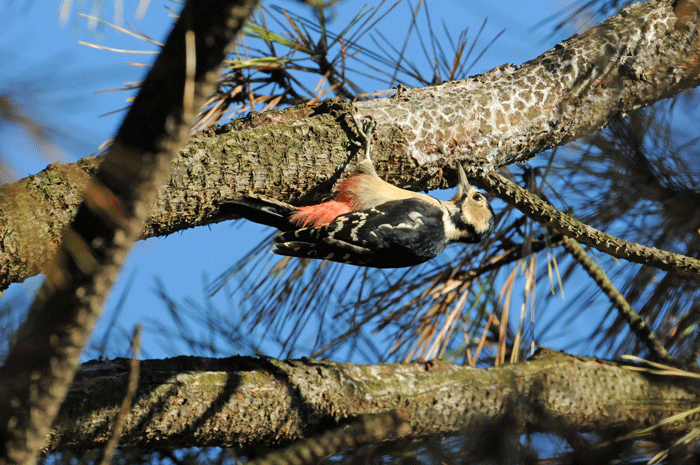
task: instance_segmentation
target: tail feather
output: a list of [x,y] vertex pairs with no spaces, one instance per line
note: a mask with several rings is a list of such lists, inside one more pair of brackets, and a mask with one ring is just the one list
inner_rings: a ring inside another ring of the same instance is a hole
[[286,234],[282,233],[275,237],[273,253],[280,255],[291,256],[303,258],[312,258],[323,259],[343,263],[352,263],[356,265],[362,265],[372,260],[374,253],[369,249],[328,237],[326,237],[317,242],[307,242],[289,237],[294,233]]
[[219,210],[218,215],[225,216],[241,217],[257,223],[267,225],[278,229],[282,231],[288,231],[296,228],[289,220],[290,215],[296,211],[296,207],[284,202],[258,195],[247,195],[232,199],[222,201],[218,203]]

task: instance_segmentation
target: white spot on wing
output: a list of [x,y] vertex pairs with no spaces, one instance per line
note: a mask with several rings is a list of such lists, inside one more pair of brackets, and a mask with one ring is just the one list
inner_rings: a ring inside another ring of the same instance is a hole
[[344,227],[347,220],[347,217],[340,217],[335,220],[331,225],[335,222],[335,227],[332,229],[329,228],[327,236],[334,239],[335,234],[342,230]]
[[417,229],[423,225],[424,223],[422,219],[423,215],[418,212],[411,212],[407,215],[411,221],[409,222],[402,222],[395,226],[387,224],[383,224],[379,226],[380,228],[399,229]]
[[359,212],[358,211],[357,216],[359,219],[355,221],[351,221],[351,225],[352,224],[356,225],[350,229],[350,234],[351,240],[355,242],[359,241],[359,236],[356,234],[359,230],[366,222],[368,215],[367,213]]

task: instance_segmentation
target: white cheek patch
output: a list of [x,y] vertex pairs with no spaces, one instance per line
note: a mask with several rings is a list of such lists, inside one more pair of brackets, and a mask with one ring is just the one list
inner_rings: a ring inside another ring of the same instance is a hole
[[487,230],[489,226],[491,215],[490,211],[486,208],[480,205],[476,205],[469,209],[468,210],[468,206],[465,206],[464,211],[464,217],[472,224],[474,228],[477,233],[481,233]]
[[422,225],[424,224],[422,220],[423,216],[421,213],[417,212],[412,212],[407,216],[417,225]]

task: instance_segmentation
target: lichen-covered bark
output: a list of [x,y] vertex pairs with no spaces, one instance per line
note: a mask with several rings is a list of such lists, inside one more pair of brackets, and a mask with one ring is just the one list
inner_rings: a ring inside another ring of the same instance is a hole
[[[696,2],[678,2],[681,20],[677,19],[669,1],[654,0],[631,6],[599,26],[566,41],[532,61],[516,66],[506,65],[470,79],[417,89],[399,89],[394,97],[354,103],[359,114],[373,116],[378,122],[373,149],[378,173],[389,182],[410,189],[444,188],[456,178],[449,170],[444,180],[437,169],[456,157],[477,169],[489,170],[501,165],[526,160],[543,149],[557,146],[591,132],[625,113],[700,84],[700,50]],[[348,123],[350,104],[333,101],[314,106],[303,106],[248,117],[199,136],[182,149],[174,164],[172,179],[162,189],[143,236],[166,235],[179,230],[223,220],[215,215],[214,201],[252,191],[291,202],[318,200],[330,194],[336,181],[352,169],[356,148],[348,141],[356,137],[352,123]],[[52,169],[0,189],[0,290],[37,273],[42,256],[46,256],[59,239],[58,233],[77,207],[77,188],[50,194],[57,164]],[[31,241],[22,231],[27,217],[39,223],[37,229],[45,231],[40,240]],[[18,212],[14,197],[30,198]],[[32,185],[46,186],[40,196],[35,196]],[[61,204],[66,213],[57,210]]]
[[[226,359],[208,359],[189,357],[142,362],[139,390],[124,427],[121,443],[145,448],[152,447],[213,446],[246,448],[285,444],[298,438],[312,436],[349,417],[366,414],[393,411],[410,423],[413,438],[431,435],[484,434],[506,422],[522,431],[539,432],[615,432],[620,434],[651,425],[675,412],[690,408],[700,402],[700,391],[681,379],[632,371],[616,363],[544,351],[530,361],[488,369],[476,369],[440,362],[370,365],[363,366],[325,361],[303,360],[282,361],[265,358],[234,357]],[[99,447],[109,436],[111,420],[122,399],[128,376],[128,360],[87,363],[80,371],[45,446],[45,452],[74,448],[85,449]],[[693,420],[688,418],[673,424],[678,427]]]
[[[299,198],[302,193],[323,195],[329,193],[334,183],[343,172],[343,166],[354,157],[348,150],[348,125],[339,123],[336,111],[318,110],[320,114],[313,116],[314,107],[301,107],[267,114],[264,118],[248,118],[206,134],[199,135],[182,148],[174,161],[169,182],[160,188],[158,198],[143,233],[143,237],[167,235],[182,229],[222,221],[212,215],[216,210],[215,201],[234,197],[246,191],[261,191],[280,198]],[[71,165],[52,164],[43,171],[14,183],[0,187],[0,290],[40,272],[45,261],[58,247],[62,232],[76,212],[82,197],[81,187],[95,171],[102,157],[86,159]],[[344,117],[349,113],[350,104],[341,104]],[[295,119],[290,121],[290,113]]]
[[405,136],[403,142],[408,153],[422,165],[439,162],[446,158],[466,159],[473,164],[486,170],[512,163],[525,161],[540,151],[566,143],[598,129],[614,118],[700,84],[698,20],[697,6],[684,9],[681,22],[676,16],[670,1],[653,0],[632,5],[601,24],[560,44],[533,60],[518,66],[505,65],[479,76],[424,88],[400,90],[390,102],[379,99],[356,104],[361,112],[378,120],[379,137],[384,139],[386,132],[397,130]]
[[0,187],[0,290],[4,290],[11,282],[20,282],[44,269],[49,257],[53,256],[58,247],[62,233],[75,214],[82,198],[82,192],[90,176],[94,174],[97,167],[97,159],[90,157],[70,165],[53,164],[37,175],[27,177],[15,183],[6,185]]

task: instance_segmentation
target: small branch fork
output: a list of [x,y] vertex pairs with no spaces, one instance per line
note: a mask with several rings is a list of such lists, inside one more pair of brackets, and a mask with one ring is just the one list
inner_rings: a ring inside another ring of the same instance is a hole
[[551,205],[496,172],[482,173],[473,183],[493,193],[506,202],[512,205],[529,217],[579,242],[615,257],[656,268],[700,281],[700,260],[686,256],[626,241],[603,232],[585,224],[558,210]]

